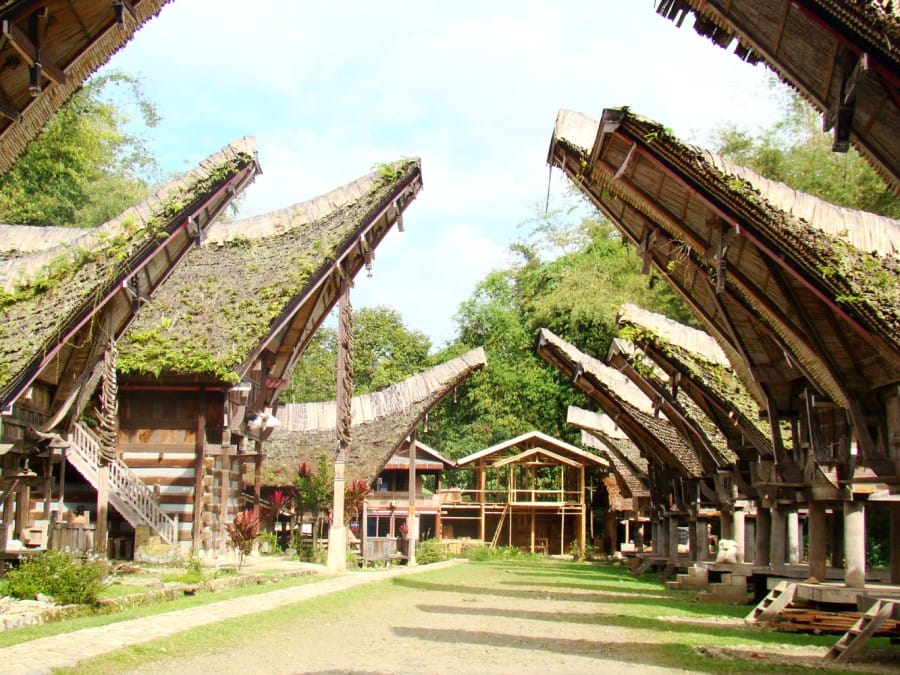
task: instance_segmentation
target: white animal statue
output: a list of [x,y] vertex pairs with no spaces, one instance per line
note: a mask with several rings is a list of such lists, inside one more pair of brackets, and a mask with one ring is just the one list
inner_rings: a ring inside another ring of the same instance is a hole
[[718,548],[716,560],[716,563],[727,564],[737,564],[738,550],[737,541],[730,539],[720,539],[718,542]]

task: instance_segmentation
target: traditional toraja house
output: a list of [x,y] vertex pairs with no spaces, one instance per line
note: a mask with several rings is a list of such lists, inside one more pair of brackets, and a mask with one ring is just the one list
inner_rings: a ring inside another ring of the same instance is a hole
[[834,129],[834,150],[845,151],[851,141],[896,191],[900,189],[900,51],[900,10],[895,3],[877,0],[658,0],[657,12],[680,25],[690,13],[695,16],[694,29],[724,49],[734,43],[737,56],[751,63],[764,62],[822,113],[825,130]]
[[126,43],[141,26],[160,12],[167,0],[60,0],[6,0],[0,3],[0,61],[3,65],[0,75],[0,174],[8,171],[27,143],[39,133],[54,111],[78,89],[88,77]]
[[707,530],[697,525],[707,518],[707,511],[718,507],[719,497],[713,486],[706,485],[704,479],[711,474],[704,469],[702,460],[668,419],[659,416],[655,403],[624,375],[583,352],[546,329],[541,329],[536,344],[536,353],[569,377],[573,384],[601,408],[641,451],[648,461],[648,473],[652,507],[654,554],[657,558],[676,560],[678,553],[679,527],[690,527],[691,551],[697,552],[699,536]]
[[651,532],[645,527],[650,521],[648,516],[651,506],[646,459],[640,456],[640,451],[616,425],[609,416],[569,405],[566,422],[582,428],[581,442],[584,447],[602,453],[609,459],[611,472],[603,480],[607,498],[605,522],[605,535],[608,546],[607,551],[642,552],[652,543],[650,539]]
[[[844,550],[848,586],[864,583],[864,500],[870,488],[864,487],[856,469],[863,465],[878,474],[878,479],[895,487],[900,484],[898,430],[900,426],[900,293],[895,260],[900,229],[896,221],[835,207],[766,180],[674,139],[664,128],[623,109],[606,110],[600,122],[564,110],[559,115],[549,158],[574,178],[590,198],[637,247],[648,271],[651,266],[674,286],[725,351],[734,369],[769,419],[776,471],[769,462],[759,462],[760,480],[773,489],[763,506],[770,509],[773,530],[782,530],[786,512],[797,509],[799,499],[809,499],[812,574],[824,574],[825,504],[813,491],[817,465],[836,467],[842,494],[830,496],[844,508]],[[900,537],[900,509],[891,506],[894,536]],[[892,563],[892,573],[900,579],[900,560]]]
[[222,550],[227,540],[225,526],[240,507],[241,478],[243,463],[263,464],[265,440],[276,423],[277,398],[309,339],[361,269],[372,265],[373,251],[422,188],[420,162],[412,159],[382,166],[379,170],[319,198],[245,221],[216,224],[202,244],[190,253],[123,338],[119,353],[119,449],[123,461],[142,482],[157,489],[161,509],[179,524],[173,542],[201,550]]
[[[67,507],[62,490],[66,462],[61,462],[63,454],[92,484],[104,486],[106,473],[114,483],[112,502],[127,519],[155,524],[164,522],[149,490],[136,482],[133,489],[121,488],[114,453],[114,420],[102,420],[106,443],[100,445],[81,419],[98,414],[87,405],[102,374],[105,392],[115,388],[111,359],[116,341],[140,309],[211,224],[254,177],[258,170],[254,143],[247,139],[233,144],[112,221],[93,230],[62,233],[60,228],[3,227],[0,306],[6,330],[0,336],[0,404],[2,408],[4,523],[10,537],[19,537],[31,524],[32,512],[46,522],[52,512],[60,518]],[[116,415],[101,405],[102,413]]]
[[461,491],[459,502],[446,500],[444,521],[452,524],[456,537],[468,536],[495,546],[499,544],[522,547],[534,552],[566,554],[573,543],[581,551],[587,540],[589,475],[592,469],[609,466],[606,458],[590,453],[538,431],[532,431],[459,459],[457,468],[475,470],[474,489]]
[[[364,552],[367,541],[396,537],[400,526],[410,515],[410,484],[415,483],[412,519],[419,527],[413,527],[413,533],[441,536],[440,479],[436,477],[434,494],[426,495],[421,489],[424,476],[438,472],[450,463],[440,454],[415,440],[417,426],[426,419],[427,414],[472,374],[486,365],[484,348],[478,348],[380,391],[355,397],[351,401],[352,426],[350,443],[346,450],[345,477],[347,484],[360,479],[376,492],[368,500],[363,521],[374,526],[374,531],[364,529]],[[323,455],[333,461],[336,453],[337,401],[296,404],[283,404],[277,413],[281,424],[267,440],[265,464],[261,467],[259,482],[265,489],[292,485],[300,464],[314,466]],[[409,446],[415,444],[414,462],[409,462]],[[373,546],[369,546],[367,558],[376,557]],[[398,473],[406,463],[406,479]],[[255,481],[255,476],[245,476],[246,482]],[[418,459],[425,461],[425,466],[419,467]]]

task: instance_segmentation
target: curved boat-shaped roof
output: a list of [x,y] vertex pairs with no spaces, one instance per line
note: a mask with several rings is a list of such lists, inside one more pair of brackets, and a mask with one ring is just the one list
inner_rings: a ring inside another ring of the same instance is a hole
[[[345,478],[349,481],[361,479],[371,483],[424,416],[469,376],[486,364],[484,349],[480,347],[375,393],[353,397],[351,406],[352,414],[351,442],[346,451]],[[267,485],[282,485],[291,484],[299,466],[304,462],[313,465],[323,455],[334,457],[336,450],[337,405],[335,401],[281,405],[276,413],[281,424],[266,441],[267,460],[263,469],[262,482]]]
[[702,474],[702,469],[695,452],[689,447],[669,421],[655,416],[652,402],[625,376],[594,358],[584,353],[546,329],[540,329],[535,352],[572,380],[574,385],[585,393],[607,413],[645,455],[665,466],[671,467],[685,478],[697,478]]
[[93,229],[78,232],[78,236],[53,246],[36,245],[31,253],[14,256],[0,262],[0,315],[7,329],[0,333],[0,395],[4,407],[11,404],[36,377],[56,388],[60,406],[87,367],[92,366],[92,347],[97,340],[105,340],[110,327],[117,338],[129,323],[140,305],[154,293],[210,223],[229,205],[235,196],[254,178],[258,170],[254,140],[246,139],[233,143],[204,161],[196,168],[106,224]]
[[878,0],[726,0],[658,0],[657,12],[680,25],[691,12],[695,17],[694,29],[723,48],[736,43],[735,53],[742,59],[755,63],[762,60],[824,115],[827,129],[836,126],[835,145],[844,149],[849,139],[896,191],[900,189],[900,13],[897,3]]
[[264,400],[256,403],[272,405],[308,341],[337,301],[344,283],[371,263],[374,250],[421,188],[421,167],[417,158],[390,164],[324,196],[274,212],[234,223],[217,223],[201,246],[194,248],[126,334],[120,346],[119,369],[133,378],[203,379],[221,382],[236,382],[265,360]]
[[[39,133],[54,112],[79,88],[88,77],[131,39],[136,31],[157,14],[169,0],[132,0],[118,3],[107,0],[7,0],[0,3],[0,61],[4,66],[0,81],[4,95],[0,101],[0,174],[7,172],[29,141]],[[36,88],[32,76],[34,62],[39,63]]]
[[[569,111],[560,111],[551,146],[551,161],[564,169],[637,247],[644,260],[672,283],[715,337],[756,401],[766,404],[772,421],[795,415],[797,380],[806,380],[810,397],[829,400],[850,412],[865,460],[878,461],[886,452],[875,421],[885,416],[878,392],[900,382],[900,263],[895,255],[883,257],[857,248],[847,239],[832,235],[833,223],[801,220],[773,203],[748,180],[724,172],[723,164],[711,161],[710,156],[673,138],[666,129],[623,108],[606,110],[599,122]],[[896,241],[897,220],[861,216],[858,229],[883,229],[891,234],[880,241]],[[836,416],[829,424],[842,424]]]

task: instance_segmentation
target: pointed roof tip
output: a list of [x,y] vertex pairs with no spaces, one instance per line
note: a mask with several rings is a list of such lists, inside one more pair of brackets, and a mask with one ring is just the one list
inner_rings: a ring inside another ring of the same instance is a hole
[[[51,260],[61,255],[73,255],[80,249],[91,249],[138,222],[146,224],[163,212],[169,202],[192,186],[213,177],[216,171],[230,163],[252,161],[254,170],[248,180],[240,185],[237,191],[242,191],[260,173],[255,137],[246,136],[229,143],[202,160],[182,174],[162,186],[136,204],[130,206],[108,221],[95,227],[78,229],[70,236],[64,235],[43,237],[32,245],[33,250],[24,255],[0,262],[0,288],[10,291],[18,284],[27,283]],[[20,226],[6,226],[7,234],[17,236],[29,231],[40,231],[44,226]],[[70,228],[52,227],[53,233]]]
[[345,184],[314,197],[264,213],[228,222],[217,221],[209,230],[207,239],[211,243],[224,243],[233,239],[259,239],[279,234],[328,216],[366,195],[378,184],[385,181],[389,183],[406,179],[415,180],[416,175],[419,179],[413,188],[417,193],[421,188],[421,160],[417,157],[381,164],[371,171]]
[[645,329],[658,336],[665,341],[682,348],[694,355],[716,365],[728,368],[732,367],[728,357],[719,344],[712,336],[705,332],[680,323],[662,314],[649,311],[633,303],[624,303],[620,306],[617,316],[617,322],[620,326],[624,324],[630,324],[636,327]]

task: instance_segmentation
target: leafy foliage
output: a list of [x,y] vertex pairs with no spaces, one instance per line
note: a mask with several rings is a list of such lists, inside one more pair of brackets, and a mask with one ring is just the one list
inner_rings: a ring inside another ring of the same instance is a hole
[[259,533],[259,519],[255,517],[252,509],[247,509],[236,514],[232,522],[224,524],[228,533],[231,545],[239,554],[239,568],[243,561],[245,556],[251,552],[253,543]]
[[361,517],[363,509],[363,504],[366,498],[373,492],[365,480],[357,479],[345,485],[344,506],[344,523],[348,525],[352,518],[357,517]]
[[23,560],[17,569],[10,570],[7,574],[6,592],[13,597],[24,599],[33,599],[39,593],[50,596],[59,604],[93,604],[104,587],[104,582],[108,574],[107,562],[97,559],[83,559],[69,555],[63,552],[47,550],[34,557]]
[[[452,457],[459,457],[534,429],[571,442],[577,441],[577,431],[565,422],[569,404],[587,405],[587,401],[553,368],[534,355],[534,340],[540,328],[547,327],[592,355],[603,357],[616,333],[616,313],[621,302],[631,301],[691,324],[692,316],[669,287],[640,273],[640,263],[632,248],[623,244],[609,223],[597,216],[582,217],[580,208],[571,208],[538,218],[529,239],[512,247],[521,259],[508,269],[493,272],[480,283],[471,298],[462,303],[456,316],[459,332],[457,342],[435,358],[443,361],[469,348],[484,344],[489,366],[466,381],[457,392],[457,405],[446,404],[429,417],[429,429],[422,439]],[[541,253],[555,252],[555,258],[541,260]]]
[[[431,345],[427,336],[420,332],[406,328],[398,311],[382,306],[355,310],[353,314],[354,338],[354,394],[359,395],[383,389],[423,370],[431,365],[428,355]],[[291,383],[281,394],[282,400],[292,402],[309,402],[333,400],[336,395],[336,330],[324,326],[315,335],[292,374]]]
[[93,79],[55,113],[40,136],[32,142],[10,171],[0,178],[0,221],[24,224],[90,227],[103,223],[146,196],[161,173],[143,138],[126,130],[130,121],[127,112],[128,107],[136,108],[144,127],[154,127],[159,119],[154,107],[143,95],[139,80],[122,72],[113,72]]

